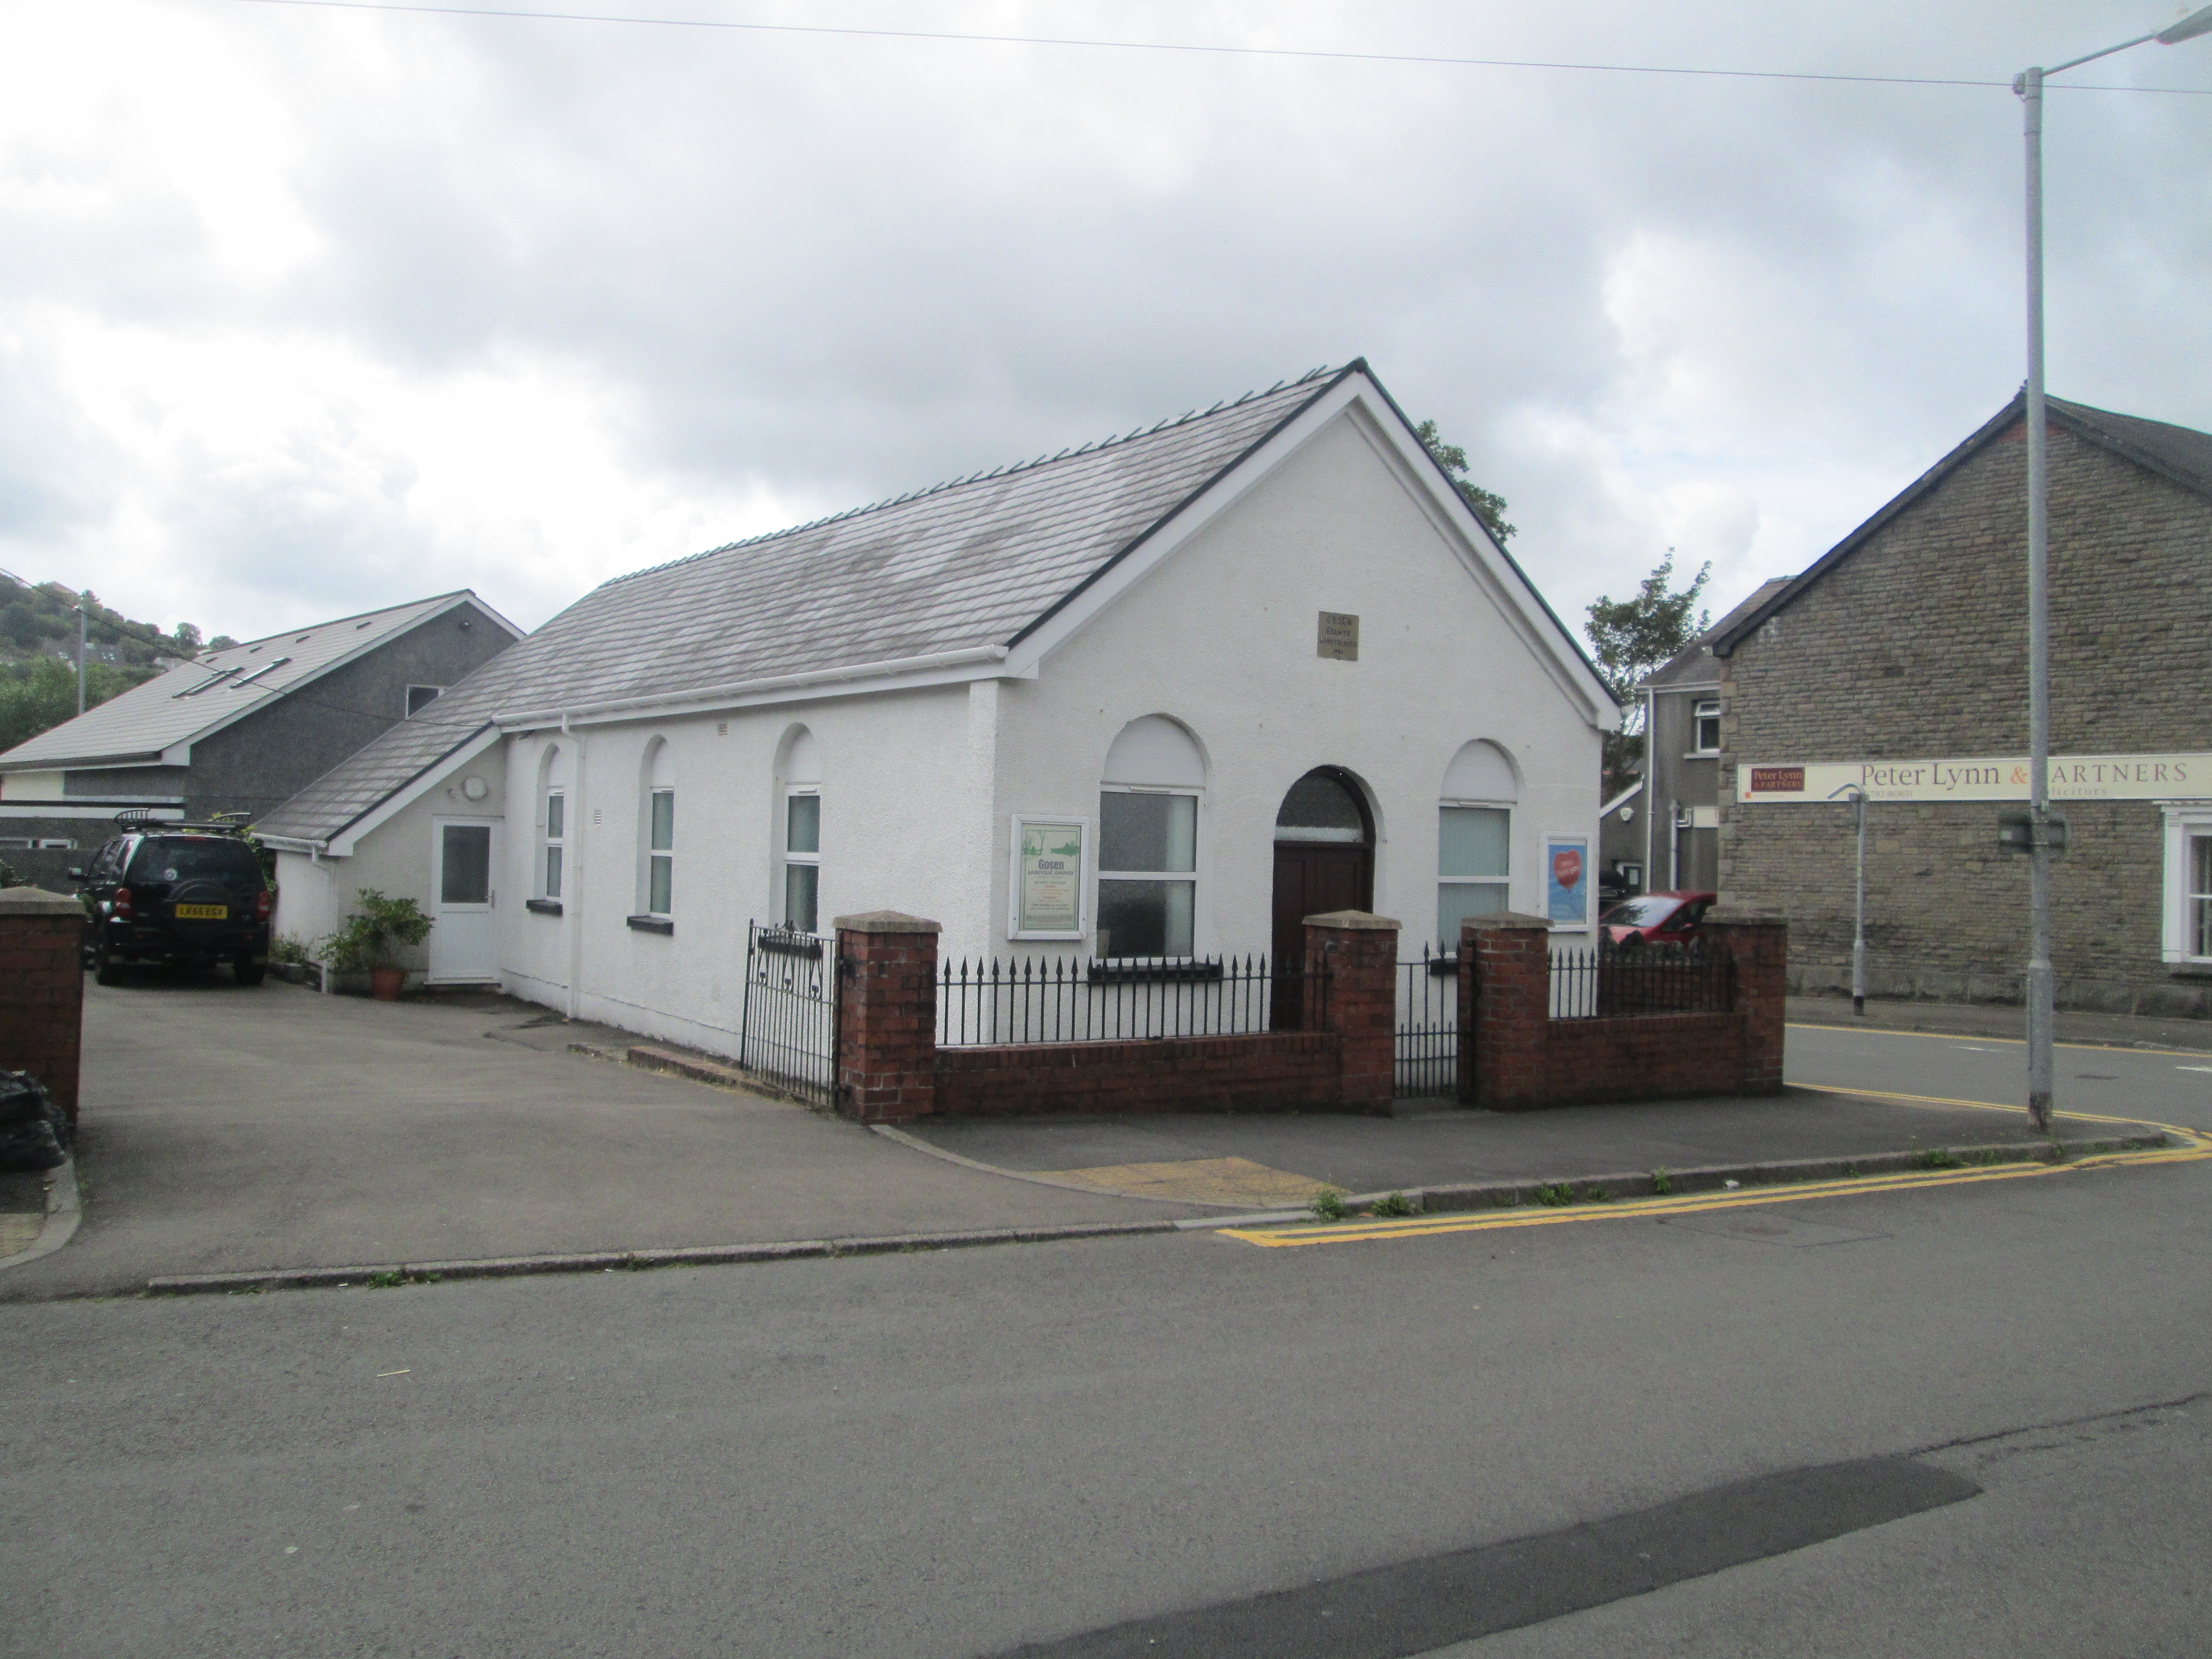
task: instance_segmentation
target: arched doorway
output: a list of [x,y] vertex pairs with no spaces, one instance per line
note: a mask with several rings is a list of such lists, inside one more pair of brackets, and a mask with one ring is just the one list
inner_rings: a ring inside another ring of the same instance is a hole
[[[1303,921],[1307,915],[1346,909],[1367,910],[1372,907],[1374,829],[1362,792],[1342,769],[1324,767],[1306,774],[1290,788],[1279,809],[1274,831],[1273,905],[1273,958],[1279,967],[1291,967],[1300,960],[1304,945]],[[1275,983],[1272,1023],[1275,1030],[1298,1029],[1303,1011],[1303,987],[1297,979],[1279,975]]]

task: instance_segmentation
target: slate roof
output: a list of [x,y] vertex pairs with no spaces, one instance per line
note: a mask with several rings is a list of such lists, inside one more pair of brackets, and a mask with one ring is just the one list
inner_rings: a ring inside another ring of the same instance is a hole
[[446,693],[431,712],[386,732],[257,826],[265,835],[322,842],[487,729],[495,715],[675,694],[777,676],[1014,644],[1255,447],[1359,365],[1326,371],[1121,436],[951,482],[790,529],[734,543],[607,581]]
[[776,678],[1018,645],[1289,422],[1366,364],[1358,361],[1111,439],[968,477],[609,580],[446,693],[429,714],[386,732],[259,823],[263,835],[323,844],[504,719],[655,697],[672,698]]
[[173,745],[198,738],[250,711],[282,697],[427,619],[476,596],[464,589],[395,607],[319,623],[200,654],[0,755],[0,771],[151,763]]
[[[2049,422],[2196,493],[2212,498],[2212,434],[2175,425],[2108,411],[2053,398],[2045,398]],[[1738,642],[1897,517],[1927,495],[1959,466],[2025,419],[2024,390],[1985,424],[1778,592],[1748,613],[1726,619],[1726,626],[1716,629],[1711,641],[1714,654],[1726,657]]]
[[1710,643],[1790,584],[1790,577],[1770,578],[1680,652],[1638,683],[1638,689],[1662,690],[1718,686],[1721,678]]

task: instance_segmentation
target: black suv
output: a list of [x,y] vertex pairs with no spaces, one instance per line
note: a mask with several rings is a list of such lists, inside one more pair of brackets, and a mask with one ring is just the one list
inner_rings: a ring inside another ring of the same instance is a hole
[[274,898],[255,850],[231,825],[161,823],[131,827],[103,845],[89,866],[70,872],[84,882],[89,913],[85,947],[86,963],[103,986],[120,983],[124,967],[132,964],[208,966],[228,961],[242,987],[259,984],[266,974]]

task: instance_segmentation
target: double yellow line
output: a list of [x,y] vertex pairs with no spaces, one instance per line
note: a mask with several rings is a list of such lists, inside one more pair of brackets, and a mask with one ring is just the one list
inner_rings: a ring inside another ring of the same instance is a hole
[[[1312,1226],[1293,1224],[1272,1228],[1220,1229],[1220,1235],[1268,1249],[1417,1237],[1498,1229],[1698,1213],[1815,1199],[2033,1178],[2060,1174],[2212,1159],[2212,1135],[2185,1127],[2104,1115],[2068,1113],[2073,1121],[2162,1131],[2174,1143],[2167,1146],[2087,1156],[2061,1163],[2031,1162],[1905,1172],[1644,1199],[1589,1201],[1554,1208],[1515,1208],[1482,1212],[1457,1212]],[[2019,1107],[1991,1103],[1802,1085],[1825,1092],[1930,1106],[1964,1107],[2019,1113]]]

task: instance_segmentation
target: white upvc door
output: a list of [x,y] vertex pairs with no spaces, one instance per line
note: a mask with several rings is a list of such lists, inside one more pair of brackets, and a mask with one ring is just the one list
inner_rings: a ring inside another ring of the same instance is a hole
[[427,943],[428,983],[483,983],[497,980],[497,935],[495,913],[497,823],[483,819],[434,818],[435,866],[433,874],[434,925]]

